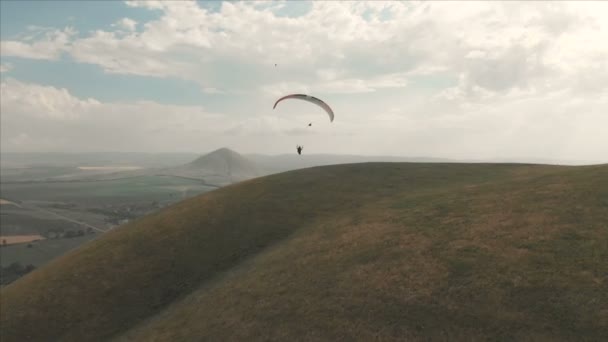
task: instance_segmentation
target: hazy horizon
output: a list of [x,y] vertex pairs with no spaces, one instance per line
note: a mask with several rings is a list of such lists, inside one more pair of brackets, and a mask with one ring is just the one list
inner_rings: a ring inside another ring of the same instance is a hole
[[[245,157],[258,157],[271,158],[292,157],[295,159],[300,159],[304,163],[320,163],[325,164],[325,160],[321,160],[317,158],[332,157],[351,159],[355,159],[359,162],[368,161],[414,161],[445,162],[464,163],[462,162],[481,163],[527,163],[573,165],[587,165],[604,164],[608,163],[606,160],[565,159],[537,158],[498,158],[487,158],[483,159],[463,158],[451,158],[438,156],[410,155],[370,155],[356,154],[324,153],[310,153],[303,156],[299,156],[293,153],[243,153],[233,150]],[[82,160],[83,163],[89,162],[95,164],[104,161],[100,159],[96,161],[95,156],[128,155],[140,156],[145,155],[149,157],[173,156],[178,158],[170,165],[178,165],[186,163],[205,155],[224,148],[198,152],[156,152],[134,151],[103,151],[81,152],[63,152],[59,151],[41,152],[32,151],[30,152],[18,152],[8,151],[2,152],[5,162],[7,155],[26,156],[38,156],[42,155],[47,157],[60,156],[66,156],[77,157],[87,156],[86,161]],[[133,165],[138,165],[143,161],[140,159],[135,159],[131,161]],[[336,163],[343,163],[345,159],[337,159]],[[25,164],[32,164],[33,160],[28,160]],[[79,162],[76,160],[69,160],[70,163]],[[123,163],[127,161],[121,159],[119,162]],[[284,159],[276,159],[279,162]],[[43,160],[43,164],[47,161]]]
[[[124,2],[1,1],[1,68],[1,136],[0,153],[206,153],[225,146],[242,154],[280,155],[294,153],[296,144],[304,145],[304,155],[390,156],[408,158],[441,158],[459,160],[556,160],[575,163],[608,163],[608,62],[608,2],[306,2],[189,2],[128,1]],[[285,101],[272,109],[275,99],[288,93],[306,93],[324,99],[336,113],[332,124],[320,108],[302,101]]]

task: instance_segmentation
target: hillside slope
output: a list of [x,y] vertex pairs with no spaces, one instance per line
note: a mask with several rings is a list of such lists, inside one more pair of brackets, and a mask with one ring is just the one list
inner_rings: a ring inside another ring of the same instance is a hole
[[434,163],[438,162],[445,163],[463,162],[437,158],[411,157],[387,156],[344,155],[326,154],[315,154],[305,153],[299,156],[295,151],[291,154],[271,155],[251,154],[243,155],[249,160],[256,164],[261,171],[261,174],[267,175],[282,172],[294,170],[302,168],[308,168],[318,166],[372,162],[399,162]]
[[368,163],[303,169],[250,180],[192,198],[121,227],[27,275],[1,291],[0,341],[8,341],[157,340],[311,340],[434,339],[599,340],[608,333],[608,166],[560,167],[525,165]]

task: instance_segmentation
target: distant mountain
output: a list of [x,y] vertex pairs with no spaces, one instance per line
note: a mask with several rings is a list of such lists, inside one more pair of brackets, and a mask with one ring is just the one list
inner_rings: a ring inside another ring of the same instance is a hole
[[221,148],[200,157],[189,163],[184,165],[164,170],[164,173],[185,177],[202,179],[209,183],[221,185],[228,184],[257,177],[260,173],[258,169],[254,163],[236,152],[227,148]]
[[237,176],[249,176],[257,173],[257,169],[253,163],[238,153],[227,148],[221,148],[198,158],[187,165],[193,168],[207,172],[217,174],[229,174]]
[[[164,175],[198,179],[213,185],[222,186],[257,177],[262,174],[253,162],[234,151],[227,148],[221,148],[197,158],[190,162],[183,164],[184,154],[175,154],[174,162],[181,162],[175,166],[156,164],[156,166],[130,169],[127,165],[138,165],[135,163],[131,164],[122,156],[121,162],[115,162],[119,159],[108,160],[101,158],[97,160],[92,158],[84,167],[78,167],[76,163],[62,167],[52,166],[27,167],[20,169],[3,169],[2,176],[2,182],[26,181],[70,181],[103,180],[154,175]],[[168,162],[170,158],[165,157],[164,162]],[[100,157],[104,155],[100,153],[96,155]],[[134,158],[141,162],[142,158]]]

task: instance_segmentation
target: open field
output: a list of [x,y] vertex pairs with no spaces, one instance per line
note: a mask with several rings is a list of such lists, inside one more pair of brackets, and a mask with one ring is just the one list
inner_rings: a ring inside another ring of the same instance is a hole
[[[232,179],[214,173],[210,179],[218,182],[210,185],[208,179],[202,180],[200,175],[205,173],[204,168],[215,168],[231,164],[232,159],[239,158],[237,153],[224,149],[195,160],[208,162],[193,167],[185,162],[195,159],[196,155],[119,153],[67,154],[42,154],[32,153],[2,154],[2,165],[0,185],[2,194],[0,217],[0,235],[7,236],[37,234],[51,238],[54,242],[37,245],[38,249],[53,245],[52,252],[39,253],[35,249],[19,250],[12,258],[8,256],[9,250],[4,250],[4,260],[14,260],[20,262],[33,259],[37,260],[36,265],[49,261],[45,256],[54,257],[75,247],[80,238],[74,239],[74,235],[93,232],[102,233],[175,202],[218,188]],[[198,177],[185,177],[171,172],[181,166]],[[70,237],[69,241],[59,241],[64,235]],[[227,169],[238,174],[238,168],[231,167]]]
[[142,167],[136,166],[79,166],[78,168],[79,170],[104,171],[108,171],[113,172],[118,171],[133,170],[137,170],[142,169]]
[[91,227],[96,230],[102,231],[124,219],[131,219],[152,211],[162,206],[214,189],[214,187],[203,185],[200,181],[170,176],[145,176],[102,181],[46,182],[1,183],[3,196],[15,202],[18,207],[3,205],[1,213],[3,235],[34,233],[43,233],[51,229],[57,229],[58,224],[70,229],[74,226]]
[[[71,202],[97,204],[115,204],[120,202],[157,201],[167,200],[173,197],[189,196],[207,191],[214,188],[203,185],[196,181],[177,177],[165,176],[143,176],[137,177],[98,181],[48,182],[2,183],[2,192],[4,197],[9,199],[63,202]],[[188,187],[187,192],[182,191],[184,185]],[[181,187],[177,191],[175,187]]]
[[14,263],[19,263],[23,265],[33,265],[39,267],[47,263],[51,260],[73,249],[78,247],[84,243],[92,240],[99,236],[99,234],[88,234],[79,237],[55,239],[46,239],[39,241],[33,242],[30,248],[23,244],[11,245],[0,248],[0,266],[6,267]]
[[[2,210],[2,214],[0,217],[2,224],[0,231],[4,235],[44,234],[48,231],[64,229],[69,230],[81,229],[88,224],[95,226],[106,227],[106,217],[102,215],[78,210],[77,208],[70,211],[61,211],[54,208],[50,209],[45,209],[43,205],[37,204],[36,205],[28,203],[23,204],[27,206],[19,210]],[[71,219],[65,219],[62,213]],[[46,202],[45,205],[50,205]]]
[[17,235],[1,236],[0,234],[0,242],[2,245],[6,245],[21,244],[34,241],[42,240],[46,239],[43,236],[39,235]]
[[8,169],[14,169],[31,167],[33,166],[37,168],[46,167],[75,167],[84,165],[89,166],[128,166],[135,165],[147,168],[156,167],[166,167],[186,163],[198,157],[201,154],[193,153],[144,153],[116,152],[60,153],[49,152],[29,153],[16,153],[6,152],[1,154],[2,167]]
[[19,205],[15,203],[7,200],[3,199],[0,198],[0,205],[10,205],[17,206]]
[[55,167],[32,167],[10,168],[1,168],[2,182],[4,183],[8,182],[31,181],[39,181],[67,175],[71,175],[76,173],[80,173],[77,168],[65,166],[59,166]]
[[[0,184],[3,198],[0,209],[0,233],[7,244],[12,244],[14,239],[22,239],[26,235],[60,236],[67,234],[75,234],[81,231],[103,233],[114,227],[154,211],[169,204],[216,188],[203,185],[201,181],[177,177],[161,176],[145,176],[110,180],[84,181],[48,181],[8,183]],[[86,238],[77,237],[54,239],[37,243],[32,249],[21,246],[8,246],[1,251],[2,265],[6,267],[14,262],[39,266],[76,247],[81,243],[90,240],[87,234]]]
[[134,221],[60,257],[2,289],[2,341],[41,340],[88,341],[259,340],[501,340],[552,341],[575,340],[600,341],[608,335],[608,171],[608,165],[573,167],[531,165],[369,163],[310,168],[254,179],[191,198]]

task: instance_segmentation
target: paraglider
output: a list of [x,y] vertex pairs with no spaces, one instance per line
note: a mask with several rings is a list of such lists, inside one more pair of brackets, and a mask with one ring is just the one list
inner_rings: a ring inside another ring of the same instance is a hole
[[[284,100],[289,99],[298,99],[313,103],[323,108],[328,115],[331,123],[334,119],[334,113],[330,106],[323,101],[315,97],[309,95],[303,94],[291,94],[282,97],[278,99],[275,103],[273,107],[274,110],[278,103]],[[300,156],[304,146],[297,145],[297,152]],[[312,121],[308,125],[310,128],[312,125]]]
[[[325,110],[329,117],[332,123],[334,119],[334,115],[333,111],[330,106],[323,101],[315,97],[309,95],[303,94],[290,94],[292,95],[287,95],[278,99],[274,104],[273,109],[275,109],[278,103],[284,100],[289,99],[298,99],[313,103],[319,106]],[[311,124],[308,125],[311,126]]]

